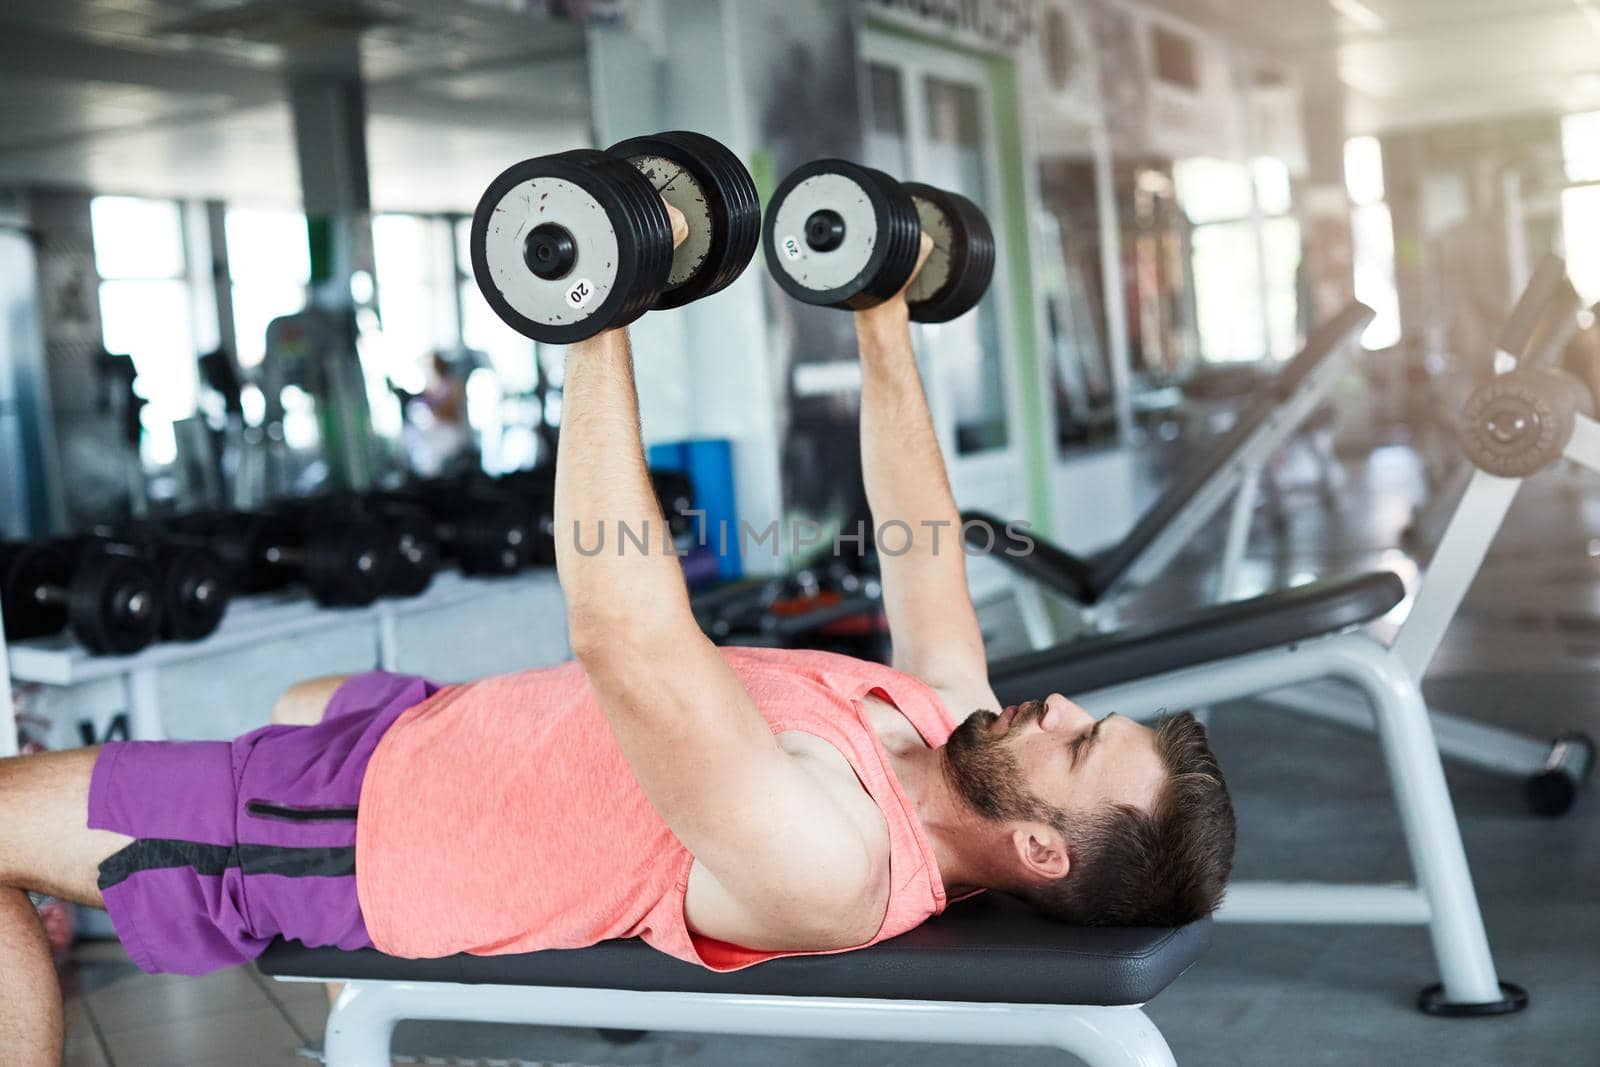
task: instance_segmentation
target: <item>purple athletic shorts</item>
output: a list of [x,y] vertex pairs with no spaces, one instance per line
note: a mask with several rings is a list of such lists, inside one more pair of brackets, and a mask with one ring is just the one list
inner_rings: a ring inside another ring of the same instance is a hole
[[440,688],[424,679],[379,671],[354,676],[336,690],[318,726],[266,726],[230,742],[125,742],[104,744],[93,769],[88,802],[88,827],[118,832],[136,839],[100,864],[99,884],[110,919],[131,958],[143,971],[196,975],[253,960],[278,936],[347,950],[371,946],[355,891],[355,822],[365,768],[380,738],[399,715]]

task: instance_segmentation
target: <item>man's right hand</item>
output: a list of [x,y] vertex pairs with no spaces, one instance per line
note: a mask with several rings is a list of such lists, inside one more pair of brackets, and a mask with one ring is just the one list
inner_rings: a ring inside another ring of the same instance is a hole
[[906,300],[906,292],[917,277],[932,251],[934,244],[932,237],[924,231],[920,235],[920,247],[915,267],[906,282],[896,294],[880,304],[854,313],[859,328],[864,325],[871,327],[880,322],[886,322],[895,326],[909,322],[909,310]]

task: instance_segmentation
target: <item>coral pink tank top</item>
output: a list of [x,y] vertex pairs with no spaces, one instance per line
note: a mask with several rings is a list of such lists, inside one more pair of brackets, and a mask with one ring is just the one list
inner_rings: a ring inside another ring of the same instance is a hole
[[[637,937],[675,957],[721,971],[739,969],[790,952],[754,951],[694,934],[687,927],[683,907],[693,858],[650,805],[629,768],[577,662],[446,688],[401,715],[377,746],[364,778],[357,827],[357,889],[367,929],[377,949],[414,959],[465,952],[484,955],[587,946],[606,939]],[[884,923],[869,945],[907,931],[945,908],[946,896],[931,847],[860,704],[869,692],[894,704],[930,746],[942,746],[956,724],[932,690],[920,681],[884,666],[824,652],[727,648],[723,653],[775,733],[794,730],[819,736],[843,754],[884,816],[889,833],[891,889]]]

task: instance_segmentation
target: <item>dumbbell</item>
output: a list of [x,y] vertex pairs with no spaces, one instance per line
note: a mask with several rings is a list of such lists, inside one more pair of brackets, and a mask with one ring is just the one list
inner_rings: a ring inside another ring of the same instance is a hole
[[220,624],[232,595],[227,569],[217,554],[199,543],[182,544],[164,539],[158,530],[123,530],[101,526],[94,529],[79,541],[81,545],[104,553],[141,559],[150,564],[156,573],[161,637],[168,640],[192,641],[211,635]]
[[518,572],[535,559],[536,520],[531,508],[507,493],[463,485],[434,485],[373,494],[366,499],[367,506],[385,518],[422,514],[430,521],[442,555],[453,562],[463,574],[489,576],[507,575]]
[[[493,484],[520,496],[536,511],[540,550],[547,547],[551,554],[547,562],[553,562],[554,528],[553,511],[554,489],[554,467],[536,467],[500,475]],[[676,539],[694,530],[692,511],[694,506],[692,482],[684,472],[651,467],[648,475],[672,537]]]
[[87,651],[98,654],[132,654],[148,646],[158,636],[160,621],[158,578],[148,562],[139,558],[99,552],[90,546],[73,547],[42,543],[0,543],[0,603],[6,635],[13,640],[53,635],[68,626]]
[[380,530],[380,571],[383,576],[380,595],[391,597],[417,597],[430,586],[439,565],[440,544],[432,520],[418,508],[375,509],[360,497],[326,496],[281,503],[276,510],[292,516],[299,522],[315,524],[325,521],[328,515],[342,512],[375,522]]
[[837,159],[822,159],[798,167],[779,185],[767,207],[763,230],[764,253],[772,276],[787,293],[805,303],[857,311],[879,305],[901,290],[916,268],[922,231],[933,239],[933,250],[905,295],[913,321],[946,322],[964,314],[980,301],[992,278],[996,255],[992,231],[982,211],[965,196],[920,183],[899,182],[882,171]]
[[[648,309],[676,307],[724,289],[748,266],[760,237],[760,205],[752,177],[734,154],[715,140],[687,130],[623,140],[605,151],[584,149],[524,160],[508,168],[491,183],[476,206],[468,245],[475,279],[491,307],[510,327],[537,341],[565,345],[632,322]],[[685,215],[687,238],[674,250],[664,199]]]
[[510,496],[516,499],[529,515],[532,538],[529,553],[529,562],[536,566],[553,566],[555,562],[554,467],[536,467],[502,474],[491,482],[493,492]]
[[303,584],[318,603],[327,606],[359,606],[372,603],[384,590],[385,534],[374,518],[330,508],[317,508],[301,512],[232,512],[192,515],[173,521],[177,531],[203,538],[229,568],[239,589],[253,593],[274,591],[297,581]]

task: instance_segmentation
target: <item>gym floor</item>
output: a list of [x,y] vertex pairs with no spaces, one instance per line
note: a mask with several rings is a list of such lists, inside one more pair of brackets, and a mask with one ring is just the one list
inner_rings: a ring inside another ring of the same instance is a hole
[[[1445,1021],[1417,1014],[1411,1000],[1435,976],[1425,930],[1408,927],[1219,926],[1213,950],[1148,1009],[1185,1067],[1249,1064],[1479,1064],[1565,1067],[1594,1061],[1600,986],[1600,914],[1592,899],[1600,878],[1600,822],[1592,795],[1561,820],[1543,820],[1527,814],[1517,782],[1450,765],[1450,782],[1501,977],[1527,987],[1533,1003],[1518,1017]],[[1432,706],[1548,736],[1574,726],[1600,734],[1600,543],[1583,532],[1600,529],[1600,488],[1555,474],[1528,485],[1437,658],[1425,688]],[[1214,709],[1213,741],[1229,775],[1241,825],[1238,871],[1242,877],[1400,880],[1410,872],[1373,739],[1243,702]],[[112,942],[79,945],[67,970],[68,1067],[262,1067],[314,1061],[327,1006],[320,986],[277,984],[245,968],[197,979],[143,976]],[[609,1044],[591,1031],[407,1022],[396,1035],[396,1063],[732,1066],[830,1064],[834,1067],[1042,1065],[1066,1062],[1056,1052],[656,1034],[626,1047]],[[1395,546],[1419,491],[1415,464],[1408,451],[1393,447],[1349,468],[1336,500],[1323,506],[1313,488],[1290,489],[1288,530],[1275,540],[1260,515],[1247,579],[1260,586],[1387,565],[1409,579],[1416,568]],[[1166,584],[1135,611],[1183,601],[1195,591]],[[1173,573],[1203,576],[1205,568],[1179,566]]]

